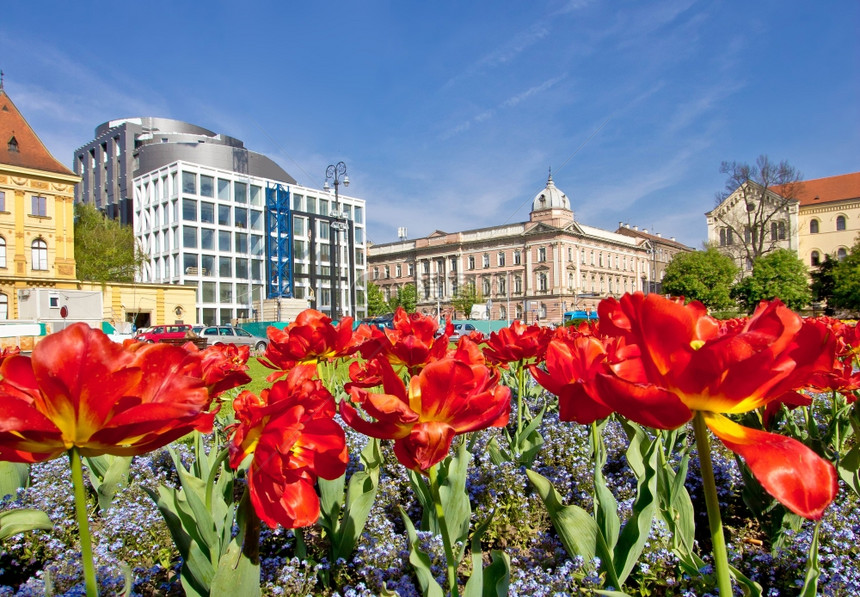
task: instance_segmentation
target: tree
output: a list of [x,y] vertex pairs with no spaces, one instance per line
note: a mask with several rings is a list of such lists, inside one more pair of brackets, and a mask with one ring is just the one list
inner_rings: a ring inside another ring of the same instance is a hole
[[455,310],[463,312],[466,319],[470,317],[473,305],[477,303],[483,302],[482,295],[478,292],[474,282],[468,282],[460,287],[452,300],[452,304]]
[[415,312],[417,305],[417,290],[415,284],[406,284],[399,287],[395,296],[391,298],[388,304],[390,311],[395,311],[398,307],[402,307],[406,312],[410,313]]
[[797,201],[797,195],[800,189],[800,173],[786,161],[774,163],[765,155],[761,155],[753,166],[736,162],[723,162],[719,172],[728,175],[725,191],[716,195],[716,207],[709,215],[713,216],[719,229],[719,239],[720,249],[734,258],[738,264],[749,263],[779,248],[788,248],[793,232],[791,224],[792,205]]
[[840,262],[829,255],[825,255],[824,259],[815,270],[811,272],[812,283],[811,288],[813,300],[826,302],[825,315],[832,315],[835,307],[834,296],[836,288],[836,284],[834,276],[834,271],[838,266]]
[[845,258],[839,262],[833,271],[834,284],[833,301],[835,307],[855,311],[860,311],[860,235]]
[[376,316],[385,314],[389,312],[389,307],[381,288],[376,284],[372,282],[368,282],[367,293],[367,312],[369,316]]
[[676,254],[672,261],[667,265],[662,283],[664,292],[674,296],[682,296],[690,300],[698,300],[710,309],[715,310],[729,309],[735,305],[730,295],[732,285],[738,272],[738,268],[730,257],[721,253],[715,247],[710,247],[703,251],[684,252]]
[[75,205],[75,222],[74,226],[77,279],[100,282],[133,282],[137,272],[147,260],[135,240],[133,227],[123,225],[118,221],[107,217],[91,204],[81,203]]
[[794,252],[786,249],[778,249],[754,261],[752,274],[739,282],[732,290],[732,296],[738,299],[748,312],[752,312],[761,300],[769,300],[778,298],[791,309],[798,310],[807,305],[811,299],[811,293],[808,285],[805,265]]

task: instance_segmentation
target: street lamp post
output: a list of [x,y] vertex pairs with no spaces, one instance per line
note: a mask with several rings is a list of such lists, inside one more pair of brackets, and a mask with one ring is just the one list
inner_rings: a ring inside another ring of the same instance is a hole
[[344,221],[345,215],[341,210],[339,199],[339,186],[342,182],[345,187],[349,187],[349,180],[345,163],[341,161],[336,164],[329,165],[326,170],[326,177],[323,190],[330,192],[329,180],[334,181],[335,207],[330,215],[333,219],[331,226],[334,233],[334,250],[331,257],[334,274],[334,282],[331,303],[330,314],[331,320],[339,320],[338,304],[340,297],[340,267],[339,263],[340,251],[340,245],[339,234],[341,230],[345,230],[349,227]]

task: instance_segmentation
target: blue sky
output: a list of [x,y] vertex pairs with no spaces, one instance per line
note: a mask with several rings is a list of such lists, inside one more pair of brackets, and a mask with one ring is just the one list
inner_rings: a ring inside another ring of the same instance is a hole
[[621,220],[699,248],[706,235],[705,217],[726,180],[719,170],[722,160],[754,162],[759,153],[792,163],[807,180],[857,171],[860,167],[860,8],[858,1],[643,1],[535,0],[519,2],[192,2],[188,1],[92,2],[6,2],[0,20],[0,67],[6,72],[5,89],[55,156],[70,166],[74,149],[92,139],[97,124],[126,116],[161,116],[187,121],[243,140],[248,148],[271,156],[303,185],[321,188],[326,165],[343,159],[350,177],[349,194],[366,199],[370,239],[378,244],[395,240],[400,225],[413,237],[526,220],[532,197],[543,188],[550,166],[557,186],[568,193],[578,221],[613,231]]

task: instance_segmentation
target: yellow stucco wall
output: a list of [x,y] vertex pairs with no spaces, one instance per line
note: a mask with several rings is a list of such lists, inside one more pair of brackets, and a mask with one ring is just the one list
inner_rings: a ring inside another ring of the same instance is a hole
[[[822,262],[826,254],[834,258],[840,248],[850,251],[860,234],[860,200],[849,200],[845,201],[830,202],[819,205],[801,207],[799,217],[799,246],[798,255],[807,267],[812,267],[812,252],[817,251]],[[837,220],[838,216],[844,216],[846,224],[844,231],[837,231]],[[818,221],[818,233],[810,233],[810,225],[813,219]]]

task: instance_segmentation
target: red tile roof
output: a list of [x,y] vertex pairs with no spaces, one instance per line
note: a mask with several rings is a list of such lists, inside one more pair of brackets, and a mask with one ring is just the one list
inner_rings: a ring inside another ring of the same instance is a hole
[[[799,182],[794,196],[799,200],[801,207],[836,201],[860,198],[860,172],[853,173],[830,177],[810,180]],[[772,187],[775,192],[780,193],[780,187]]]
[[73,172],[53,157],[33,130],[3,89],[0,87],[0,163],[14,166],[75,176]]

